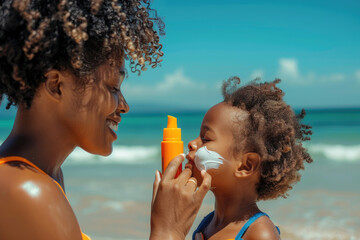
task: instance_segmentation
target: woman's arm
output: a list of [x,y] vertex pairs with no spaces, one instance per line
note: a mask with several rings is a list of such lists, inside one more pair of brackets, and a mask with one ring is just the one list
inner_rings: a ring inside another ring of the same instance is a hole
[[184,155],[179,155],[172,160],[161,179],[159,172],[156,173],[153,191],[153,201],[151,211],[151,230],[150,239],[153,240],[162,239],[172,240],[170,239],[183,240],[189,231],[200,208],[202,202],[211,185],[211,176],[205,172],[202,172],[203,180],[201,185],[197,190],[193,183],[187,184],[192,173],[191,169],[185,168],[178,178],[174,179],[178,168],[184,159]]

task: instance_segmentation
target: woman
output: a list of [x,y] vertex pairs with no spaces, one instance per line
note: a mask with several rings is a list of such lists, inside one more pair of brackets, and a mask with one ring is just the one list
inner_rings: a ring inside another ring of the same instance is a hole
[[[125,77],[124,59],[129,58],[131,72],[139,72],[146,69],[146,65],[156,68],[162,55],[158,32],[153,29],[157,25],[159,29],[159,33],[163,33],[163,24],[147,1],[133,0],[120,1],[114,0],[4,0],[0,7],[0,98],[8,97],[7,109],[15,105],[18,110],[12,131],[0,148],[0,239],[70,239],[77,240],[90,238],[82,233],[73,211],[64,193],[64,184],[61,165],[77,145],[90,153],[107,156],[112,152],[112,143],[117,137],[116,132],[122,114],[129,112],[129,108],[119,88]],[[184,239],[194,220],[203,198],[210,187],[210,175],[203,173],[204,183],[197,189],[191,178],[191,170],[187,169],[175,180],[174,176],[184,157],[179,155],[173,160],[162,178],[156,173],[154,185],[151,221],[151,239]]]

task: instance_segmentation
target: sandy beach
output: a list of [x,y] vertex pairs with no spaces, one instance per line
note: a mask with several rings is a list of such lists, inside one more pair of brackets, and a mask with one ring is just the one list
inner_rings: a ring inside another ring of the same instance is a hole
[[[92,167],[71,166],[65,167],[68,196],[79,220],[83,231],[96,239],[103,240],[148,239],[150,228],[150,206],[153,176],[150,172],[155,171],[155,166],[150,165],[146,166],[148,173],[142,172],[141,177],[129,178],[131,172],[137,172],[138,166],[109,165],[100,167],[93,166],[94,169],[90,170]],[[356,207],[360,201],[360,191],[355,192],[325,189],[313,189],[307,180],[303,180],[290,192],[290,196],[286,199],[281,199],[259,202],[260,208],[265,212],[269,214],[273,222],[280,228],[282,239],[294,240],[303,239],[321,239],[351,240],[360,239],[360,210]],[[190,232],[194,230],[204,216],[213,210],[213,204],[214,200],[211,191],[206,197],[193,226]],[[87,177],[77,175],[81,170],[90,173]],[[112,176],[111,172],[127,173],[116,177]],[[309,173],[314,175],[313,171],[320,170],[316,165]],[[104,169],[108,169],[107,178]],[[191,240],[191,233],[186,238]],[[352,180],[359,181],[358,177]]]

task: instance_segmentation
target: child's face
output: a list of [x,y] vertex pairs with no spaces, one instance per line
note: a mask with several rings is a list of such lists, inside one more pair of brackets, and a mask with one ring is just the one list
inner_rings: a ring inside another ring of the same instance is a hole
[[212,177],[212,187],[219,187],[227,183],[226,179],[232,177],[234,172],[236,160],[233,155],[233,148],[232,148],[234,140],[233,133],[233,128],[234,124],[239,124],[234,122],[243,116],[244,121],[245,121],[247,114],[243,111],[226,103],[222,102],[210,108],[204,117],[201,127],[199,136],[188,143],[189,152],[187,158],[193,169],[193,175],[197,180],[200,185],[202,181],[200,170],[206,168],[206,170]]

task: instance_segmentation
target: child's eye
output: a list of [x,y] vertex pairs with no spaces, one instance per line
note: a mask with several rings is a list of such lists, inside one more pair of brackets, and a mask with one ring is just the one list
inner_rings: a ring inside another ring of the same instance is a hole
[[205,143],[211,141],[207,138],[201,138],[202,142]]

